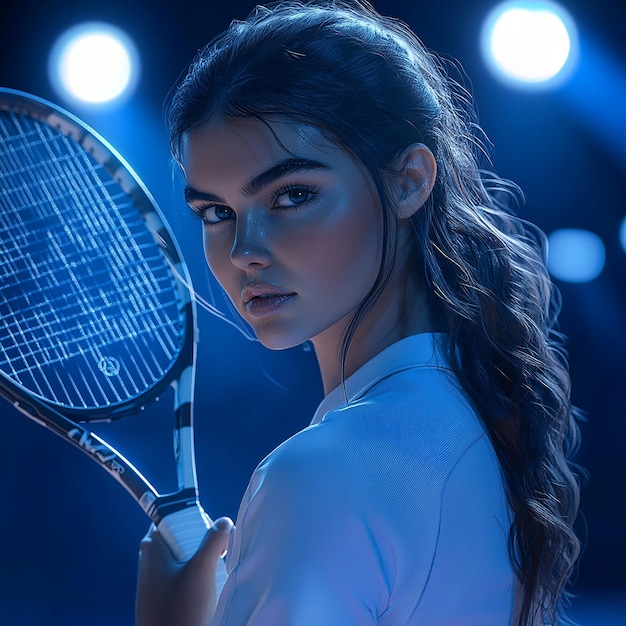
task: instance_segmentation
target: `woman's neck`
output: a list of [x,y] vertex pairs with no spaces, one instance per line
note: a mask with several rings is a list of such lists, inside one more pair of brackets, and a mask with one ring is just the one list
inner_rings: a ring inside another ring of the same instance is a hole
[[[359,324],[349,345],[344,366],[344,377],[348,377],[376,355],[392,344],[408,336],[432,331],[433,327],[428,314],[428,308],[421,292],[411,281],[392,281],[385,288],[378,299]],[[351,318],[350,314],[316,337],[312,339],[320,369],[325,396],[340,384],[342,377],[342,348],[344,335]]]

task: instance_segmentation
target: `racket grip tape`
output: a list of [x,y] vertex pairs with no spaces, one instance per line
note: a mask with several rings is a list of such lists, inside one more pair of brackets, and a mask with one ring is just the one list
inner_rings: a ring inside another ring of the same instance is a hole
[[157,527],[159,532],[177,560],[183,562],[189,560],[198,550],[210,526],[210,520],[200,505],[191,506],[171,513],[162,518]]
[[[163,538],[177,560],[181,562],[189,560],[196,552],[200,546],[210,526],[210,520],[200,505],[196,504],[169,514],[162,518],[157,527]],[[220,558],[217,563],[216,574],[216,590],[219,597],[228,576],[224,560]]]

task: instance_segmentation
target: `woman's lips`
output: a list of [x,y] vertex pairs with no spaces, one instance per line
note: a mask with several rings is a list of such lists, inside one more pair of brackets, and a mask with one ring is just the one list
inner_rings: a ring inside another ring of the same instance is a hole
[[290,294],[280,294],[254,297],[246,303],[246,309],[251,316],[260,317],[272,314],[276,312],[286,303],[296,296],[295,292]]
[[295,297],[296,293],[292,292],[288,292],[274,285],[266,284],[254,284],[246,287],[242,290],[241,297],[247,311],[251,316],[260,317],[273,314],[279,310],[284,305]]

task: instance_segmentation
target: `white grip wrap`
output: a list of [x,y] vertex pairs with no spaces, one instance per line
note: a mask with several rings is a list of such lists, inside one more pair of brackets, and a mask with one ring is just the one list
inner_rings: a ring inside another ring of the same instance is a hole
[[210,525],[210,521],[203,509],[199,506],[191,506],[165,516],[158,525],[159,532],[171,550],[174,557],[181,562],[187,561],[195,554],[202,542]]
[[[170,514],[164,517],[158,525],[158,529],[176,559],[181,562],[187,561],[195,554],[202,542],[210,525],[210,520],[200,505],[196,505]],[[216,589],[218,598],[220,594],[228,576],[223,558],[219,558],[217,563],[216,576]]]

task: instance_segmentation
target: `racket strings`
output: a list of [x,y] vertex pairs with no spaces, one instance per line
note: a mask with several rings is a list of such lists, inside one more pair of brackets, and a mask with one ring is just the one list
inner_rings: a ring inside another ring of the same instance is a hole
[[174,280],[158,247],[130,198],[103,168],[72,139],[42,123],[12,113],[0,116],[0,179],[3,187],[0,221],[0,275],[2,282],[0,329],[0,366],[22,385],[55,402],[78,407],[101,406],[122,401],[140,393],[161,377],[180,350],[180,305]]

